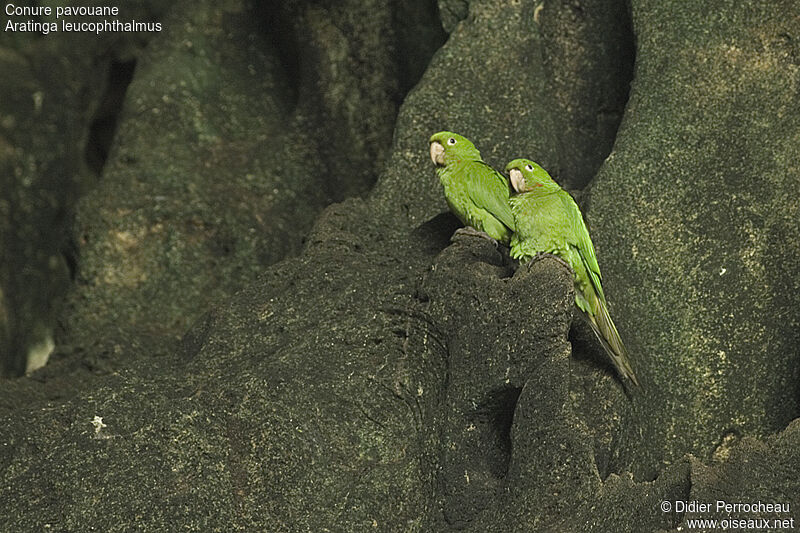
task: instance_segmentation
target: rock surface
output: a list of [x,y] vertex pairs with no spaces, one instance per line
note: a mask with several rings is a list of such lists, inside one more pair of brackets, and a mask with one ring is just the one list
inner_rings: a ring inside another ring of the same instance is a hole
[[537,4],[533,16],[544,41],[544,60],[548,83],[548,94],[552,102],[558,158],[558,165],[549,169],[550,173],[558,176],[562,186],[568,189],[581,189],[589,183],[612,148],[628,96],[635,52],[627,3],[617,0],[550,0]]
[[689,452],[707,460],[727,437],[765,436],[785,427],[798,414],[800,289],[800,203],[788,192],[800,188],[800,115],[790,110],[800,108],[800,59],[797,41],[800,19],[783,17],[793,3],[781,2],[730,9],[709,20],[700,6],[672,11],[659,2],[638,2],[633,9],[638,48],[635,77],[624,120],[612,152],[591,188],[589,219],[615,314],[637,360],[648,397],[639,415],[649,420],[638,437],[621,444],[633,463],[633,472],[651,479],[659,466]]
[[[231,109],[270,109],[295,126],[302,105],[319,112],[331,98],[342,113],[330,119],[344,139],[359,122],[350,106],[355,80],[345,50],[367,50],[356,23],[398,26],[400,9],[364,20],[370,3],[275,5],[275,27],[289,34],[309,24],[308,41],[248,39],[247,4],[227,3],[218,11],[176,14],[135,75],[121,128],[100,186],[82,200],[74,232],[94,236],[80,243],[79,275],[65,317],[65,334],[81,349],[27,378],[3,381],[1,397],[0,521],[17,530],[160,531],[176,527],[206,531],[680,531],[694,518],[793,518],[800,507],[796,321],[798,170],[798,20],[782,15],[790,3],[727,4],[713,16],[685,3],[632,0],[636,61],[631,95],[613,150],[590,187],[587,213],[614,318],[631,350],[644,387],[626,394],[586,331],[572,320],[570,272],[547,257],[516,271],[502,250],[479,238],[451,235],[458,224],[446,211],[427,153],[427,136],[446,127],[471,137],[495,166],[524,153],[576,177],[598,164],[598,153],[585,148],[609,142],[607,128],[579,129],[598,101],[581,92],[625,85],[624,75],[590,83],[594,67],[622,46],[620,31],[581,47],[568,39],[606,21],[597,1],[569,5],[589,18],[549,18],[567,33],[554,32],[535,1],[438,1],[448,38],[406,100],[379,151],[367,133],[361,150],[328,156],[333,169],[355,168],[339,198],[326,186],[346,178],[335,170],[320,191],[271,174],[254,138],[274,130],[273,117],[225,113]],[[291,250],[268,247],[273,232],[250,234],[267,183],[284,186],[276,222],[304,195],[308,201]],[[207,217],[213,206],[227,214],[215,219],[241,247],[217,256],[207,227],[187,242],[187,221],[194,209]],[[676,501],[788,503],[788,514],[683,512]],[[158,100],[147,87],[158,80],[170,92],[194,80],[193,98]],[[322,208],[323,204],[366,190],[380,160],[387,162],[371,194]],[[384,96],[405,86],[388,74],[378,82]],[[577,54],[587,61],[567,62],[555,80],[555,58]],[[222,193],[231,181],[257,198]],[[134,238],[125,254],[115,244],[126,230]],[[213,304],[201,288],[218,293],[240,291]],[[329,71],[306,70],[309,61],[341,66]],[[141,276],[102,276],[135,266]],[[413,72],[413,61],[396,61],[397,72]],[[154,131],[169,148],[148,148]],[[320,87],[290,84],[318,76]],[[231,84],[217,91],[221,71]],[[197,316],[179,343],[174,338]],[[299,67],[286,60],[299,50]],[[575,146],[564,148],[577,127]],[[196,68],[180,70],[189,57]]]
[[[0,307],[0,375],[15,376],[44,364],[52,348],[59,306],[70,281],[70,258],[65,257],[70,214],[78,195],[94,183],[111,135],[119,105],[114,98],[128,83],[118,72],[133,64],[148,35],[51,32],[46,37],[37,33],[5,31],[0,36],[0,145]],[[145,20],[158,20],[164,11],[163,3],[139,0],[125,3],[123,16]],[[8,22],[21,23],[31,17],[8,17],[3,13],[3,26]]]
[[[407,58],[399,51],[409,37],[395,29],[395,16],[416,4],[399,8],[352,1],[326,7],[312,2],[293,2],[271,8],[237,0],[222,2],[186,3],[178,5],[138,65],[102,184],[79,203],[74,233],[78,251],[78,279],[69,296],[62,343],[74,350],[116,358],[125,344],[144,351],[168,351],[177,337],[211,304],[243,286],[265,267],[300,251],[303,239],[321,209],[332,202],[367,191],[383,164],[403,86],[399,75],[413,75],[410,57],[419,61],[425,44],[435,51],[437,34],[429,30],[427,42],[416,39]],[[266,23],[273,33],[262,32]],[[98,336],[97,326],[107,332]]]

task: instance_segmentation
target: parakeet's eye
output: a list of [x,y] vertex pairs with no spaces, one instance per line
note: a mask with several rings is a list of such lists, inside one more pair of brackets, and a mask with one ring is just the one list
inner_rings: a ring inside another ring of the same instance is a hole
[[527,164],[525,167],[525,169],[529,171],[533,171],[533,166],[531,164]]
[[449,138],[447,141],[448,145],[455,145],[456,143],[456,139],[454,138]]

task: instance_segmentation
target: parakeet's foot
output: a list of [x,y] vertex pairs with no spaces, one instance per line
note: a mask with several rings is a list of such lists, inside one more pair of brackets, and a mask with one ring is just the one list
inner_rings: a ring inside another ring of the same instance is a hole
[[571,266],[563,259],[557,255],[545,252],[539,252],[530,259],[527,264],[529,268],[534,263],[543,259],[547,257],[555,259],[559,263],[568,270],[571,276],[572,276],[574,272]]
[[467,227],[460,228],[455,231],[451,240],[451,242],[456,235],[463,235],[467,236],[478,237],[486,239],[493,243],[496,249],[498,246],[498,241],[493,238],[485,232],[476,230],[476,229],[470,226],[465,226]]

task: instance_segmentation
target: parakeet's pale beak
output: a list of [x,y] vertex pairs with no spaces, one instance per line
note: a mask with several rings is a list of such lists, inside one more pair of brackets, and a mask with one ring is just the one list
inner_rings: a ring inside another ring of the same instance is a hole
[[445,165],[444,154],[445,156],[445,150],[442,144],[437,141],[433,141],[430,145],[430,153],[431,159],[435,165]]
[[525,181],[521,171],[516,168],[512,168],[509,172],[510,180],[511,184],[515,191],[519,193],[523,192],[525,185]]

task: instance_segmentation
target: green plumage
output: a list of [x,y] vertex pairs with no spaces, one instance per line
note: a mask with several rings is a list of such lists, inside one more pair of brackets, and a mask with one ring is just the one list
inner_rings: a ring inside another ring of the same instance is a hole
[[524,263],[540,253],[554,254],[564,260],[574,271],[576,305],[587,317],[591,326],[619,373],[637,385],[638,381],[631,366],[627,351],[608,312],[606,300],[601,283],[601,276],[593,245],[579,208],[570,195],[559,186],[540,165],[526,159],[517,159],[507,164],[506,171],[510,173],[512,186],[517,193],[509,199],[516,231],[510,241],[512,257]]
[[453,213],[466,225],[484,232],[497,241],[508,244],[513,233],[514,221],[509,203],[510,189],[506,177],[483,161],[479,152],[469,140],[460,135],[450,132],[444,131],[433,135],[430,139],[431,158],[436,166],[437,174],[443,186],[447,203]]

